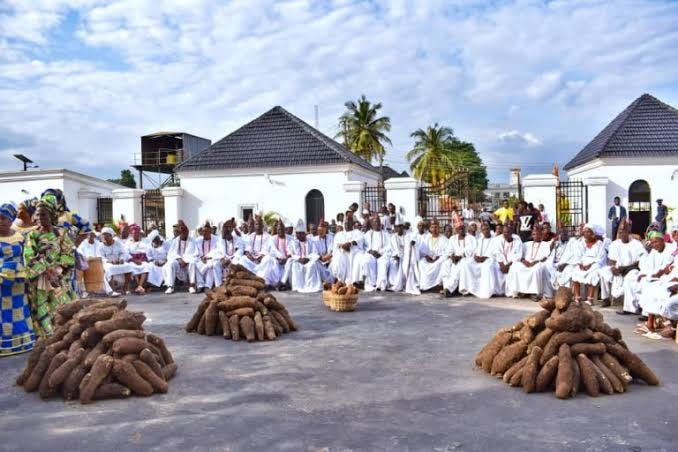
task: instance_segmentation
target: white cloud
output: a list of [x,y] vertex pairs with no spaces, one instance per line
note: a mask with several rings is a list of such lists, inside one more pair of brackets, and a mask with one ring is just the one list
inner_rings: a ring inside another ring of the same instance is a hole
[[528,97],[534,100],[540,100],[550,95],[560,87],[562,82],[562,73],[558,71],[551,71],[539,75],[526,89],[526,93]]
[[498,135],[498,139],[503,142],[508,143],[513,143],[518,144],[522,146],[529,147],[535,147],[541,145],[542,141],[533,134],[529,132],[525,132],[523,133],[516,130],[512,130],[503,132]]

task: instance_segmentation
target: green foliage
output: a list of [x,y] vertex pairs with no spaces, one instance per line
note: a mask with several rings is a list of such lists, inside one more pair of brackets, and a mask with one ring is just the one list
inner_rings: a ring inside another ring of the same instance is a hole
[[436,123],[432,126],[428,126],[426,130],[418,129],[410,135],[416,140],[413,147],[406,155],[414,177],[435,185],[443,182],[455,173],[461,170],[469,171],[469,187],[472,192],[481,192],[487,188],[487,171],[473,144],[459,140],[453,133],[452,129]]
[[282,217],[279,213],[272,211],[268,211],[263,214],[263,219],[264,223],[269,230],[275,225],[277,221],[281,219]]
[[121,171],[120,178],[116,179],[108,179],[108,181],[114,183],[130,188],[136,188],[136,183],[135,178],[131,171],[127,169]]
[[363,94],[357,102],[349,101],[345,103],[346,111],[339,117],[339,131],[334,138],[341,138],[345,146],[357,155],[371,162],[375,159],[382,165],[385,155],[385,144],[391,144],[391,139],[385,134],[391,130],[390,118],[386,116],[379,116],[379,111],[382,107],[381,103],[372,104]]

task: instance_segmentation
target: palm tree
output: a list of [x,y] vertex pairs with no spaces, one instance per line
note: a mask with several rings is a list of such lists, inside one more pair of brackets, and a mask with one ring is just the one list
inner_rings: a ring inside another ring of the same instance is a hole
[[377,159],[382,166],[385,154],[384,144],[391,144],[391,139],[385,134],[391,130],[390,118],[386,116],[378,116],[378,112],[382,107],[381,103],[372,104],[363,94],[357,102],[349,101],[345,103],[346,111],[339,117],[339,131],[334,138],[342,138],[344,145],[357,155],[371,162],[373,159]]
[[410,135],[416,140],[414,146],[405,156],[410,163],[410,168],[416,178],[435,185],[447,179],[451,173],[464,164],[464,154],[459,151],[459,141],[454,137],[452,129],[436,123],[432,126],[428,126],[426,130],[418,129]]

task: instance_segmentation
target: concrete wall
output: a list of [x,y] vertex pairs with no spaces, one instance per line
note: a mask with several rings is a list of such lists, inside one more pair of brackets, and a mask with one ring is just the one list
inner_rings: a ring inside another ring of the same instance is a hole
[[528,202],[532,202],[535,206],[542,204],[551,224],[553,231],[556,227],[556,187],[559,182],[557,177],[550,174],[536,174],[526,176],[522,179],[523,191],[523,197]]
[[223,170],[180,173],[181,187],[183,191],[180,216],[190,227],[194,227],[206,219],[219,222],[231,217],[240,218],[243,207],[250,207],[259,212],[274,211],[293,221],[306,218],[305,198],[310,190],[317,189],[323,194],[325,217],[330,220],[339,212],[345,210],[351,202],[359,201],[359,193],[345,191],[343,185],[350,181],[376,183],[379,175],[364,170],[354,165],[327,165],[315,167],[277,168],[249,170]]

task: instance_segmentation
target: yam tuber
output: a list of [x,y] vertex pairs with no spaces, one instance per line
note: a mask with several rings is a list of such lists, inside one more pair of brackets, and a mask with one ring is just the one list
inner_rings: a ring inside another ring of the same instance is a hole
[[198,308],[191,318],[187,324],[185,328],[186,332],[192,332],[196,330],[199,322],[208,306],[210,302],[209,298],[205,298],[200,304]]
[[558,356],[554,356],[542,367],[537,376],[536,381],[535,392],[541,392],[545,390],[552,385],[556,376],[558,369]]
[[229,317],[229,325],[231,333],[231,336],[232,340],[237,341],[240,339],[239,316],[237,315],[233,315]]
[[556,388],[555,393],[557,398],[564,399],[570,397],[572,394],[572,389],[574,381],[571,352],[568,344],[562,344],[559,349],[558,356],[558,369],[556,377]]
[[256,338],[259,341],[264,341],[265,339],[264,327],[263,320],[261,312],[257,311],[255,314],[253,319],[255,328]]
[[125,386],[121,384],[117,383],[102,383],[96,390],[93,397],[93,400],[100,400],[118,398],[125,398],[131,396],[131,390]]
[[141,361],[137,360],[132,363],[138,374],[152,386],[154,390],[160,393],[167,393],[169,387],[167,383],[164,378],[159,376],[145,363]]
[[252,342],[256,340],[256,337],[254,329],[254,322],[251,317],[245,316],[246,317],[241,317],[239,321],[239,325],[241,330],[245,336],[247,342]]
[[543,350],[539,347],[533,347],[524,367],[521,380],[523,389],[525,393],[530,393],[535,391],[536,387],[536,380],[539,369],[539,363]]
[[95,391],[108,375],[112,369],[114,360],[110,355],[100,355],[96,360],[90,371],[82,381],[79,390],[81,403],[89,403],[94,395]]
[[595,371],[593,363],[583,354],[577,355],[577,360],[581,373],[581,379],[588,396],[597,397],[600,391],[600,388],[596,371]]
[[630,374],[634,377],[639,378],[646,382],[649,385],[659,385],[659,380],[649,367],[636,355],[625,348],[619,345],[606,344],[607,350],[610,354],[621,360],[628,369]]
[[524,355],[527,348],[527,344],[521,341],[520,341],[505,347],[497,354],[492,363],[491,371],[491,375],[503,374],[513,364],[521,359]]
[[212,336],[216,334],[216,325],[218,321],[218,311],[216,301],[211,301],[208,306],[205,312],[205,334],[208,336]]
[[231,338],[230,323],[229,325],[228,317],[224,311],[219,311],[219,318],[222,325],[222,334],[224,338],[229,339]]
[[113,366],[113,372],[115,377],[118,381],[132,390],[136,394],[142,396],[150,396],[153,392],[153,388],[150,383],[140,376],[132,364],[121,360],[115,360]]

